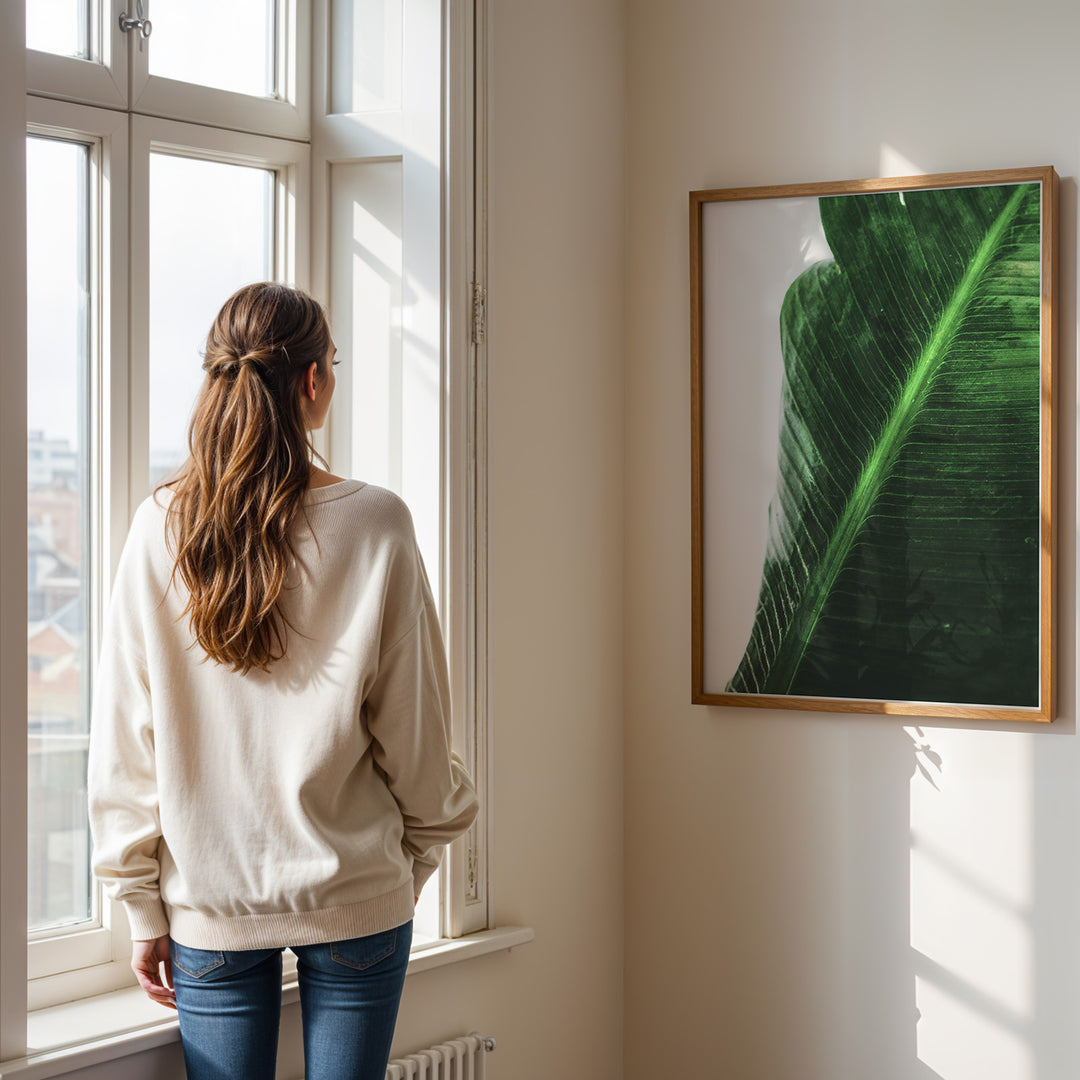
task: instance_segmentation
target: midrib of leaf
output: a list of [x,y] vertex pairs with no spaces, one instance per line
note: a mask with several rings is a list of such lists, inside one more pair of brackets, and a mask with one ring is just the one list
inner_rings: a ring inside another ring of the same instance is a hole
[[769,692],[788,693],[825,604],[872,509],[927,396],[934,377],[947,354],[949,344],[960,325],[975,294],[978,285],[1024,197],[1026,188],[1019,186],[984,237],[911,370],[878,438],[845,504],[818,565],[789,620],[787,631],[765,678]]

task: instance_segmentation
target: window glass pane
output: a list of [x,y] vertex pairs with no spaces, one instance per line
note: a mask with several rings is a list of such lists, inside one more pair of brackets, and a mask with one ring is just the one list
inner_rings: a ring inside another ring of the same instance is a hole
[[150,74],[254,96],[274,96],[276,91],[276,0],[232,0],[224,4],[217,0],[186,0],[153,6],[153,33],[148,42]]
[[28,353],[28,577],[29,927],[37,929],[87,921],[92,915],[86,794],[86,763],[89,691],[88,618],[90,594],[87,542],[89,534],[89,447],[90,155],[87,147],[72,142],[30,137],[27,146]]
[[89,30],[89,0],[26,0],[26,43],[29,48],[61,55],[87,58],[89,54],[88,46]]
[[274,261],[273,235],[274,173],[270,170],[154,153],[150,161],[150,481],[153,486],[181,465],[187,457],[187,429],[192,405],[203,380],[202,352],[211,322],[227,297],[243,284],[272,278]]

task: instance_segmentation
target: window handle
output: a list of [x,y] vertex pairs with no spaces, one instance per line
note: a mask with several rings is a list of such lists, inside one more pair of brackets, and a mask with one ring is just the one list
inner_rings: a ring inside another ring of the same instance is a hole
[[136,17],[131,17],[126,11],[121,13],[119,17],[119,25],[122,32],[127,33],[134,29],[138,30],[144,40],[152,34],[152,22],[145,17],[142,0],[136,0]]

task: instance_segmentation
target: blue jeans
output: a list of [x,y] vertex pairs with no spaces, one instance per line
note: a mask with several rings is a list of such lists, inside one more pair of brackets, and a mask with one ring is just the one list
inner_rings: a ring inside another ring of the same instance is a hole
[[[295,947],[302,1016],[306,1080],[384,1080],[397,1013],[405,979],[412,934],[412,921],[386,932],[334,943]],[[282,949],[211,951],[195,949],[171,942],[170,953],[182,1043],[188,1080],[274,1080],[281,1005]]]

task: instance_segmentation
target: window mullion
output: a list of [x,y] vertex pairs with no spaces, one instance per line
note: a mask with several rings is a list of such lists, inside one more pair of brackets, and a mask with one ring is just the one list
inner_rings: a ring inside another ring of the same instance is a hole
[[[124,318],[129,336],[129,356],[126,372],[128,390],[125,458],[126,470],[124,489],[126,513],[120,536],[125,535],[135,508],[148,492],[150,430],[149,407],[150,284],[149,279],[150,247],[150,132],[153,121],[132,114],[130,121],[130,150],[128,206],[128,258],[129,262],[128,303]],[[138,78],[136,65],[133,60],[133,92]]]

